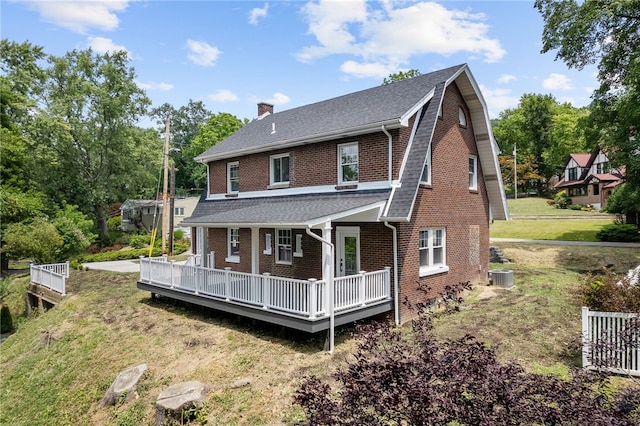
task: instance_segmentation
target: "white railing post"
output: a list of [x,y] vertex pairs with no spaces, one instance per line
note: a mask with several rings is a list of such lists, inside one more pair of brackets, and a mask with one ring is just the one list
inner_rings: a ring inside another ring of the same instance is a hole
[[384,283],[383,283],[387,297],[387,301],[391,299],[391,267],[388,266],[384,268],[385,270],[385,276]]
[[366,304],[365,291],[366,286],[365,285],[366,275],[365,277],[366,271],[364,271],[364,270],[359,272],[360,276],[359,281],[359,303],[362,307]]
[[[174,266],[175,262],[176,261],[172,260],[170,262],[170,282],[171,288],[174,288],[175,286],[174,273]],[[166,260],[166,255],[163,255],[164,258],[165,256],[165,262]]]
[[312,319],[316,317],[317,312],[317,280],[313,278],[308,280],[309,284],[309,317]]
[[211,251],[211,252],[207,254],[207,265],[206,265],[208,268],[215,269],[215,251]]
[[263,309],[268,309],[271,304],[271,284],[270,273],[266,272],[262,274],[264,276],[262,288],[262,295]]
[[230,275],[231,267],[226,267],[224,268],[225,272],[225,300],[229,301],[230,300],[231,292],[231,288]]
[[589,354],[589,348],[591,344],[590,340],[589,325],[589,311],[588,307],[582,307],[582,367],[584,368],[589,366],[588,356]]
[[66,278],[69,278],[70,270],[70,261],[66,261],[65,263],[66,265],[65,270],[65,274],[64,274]]

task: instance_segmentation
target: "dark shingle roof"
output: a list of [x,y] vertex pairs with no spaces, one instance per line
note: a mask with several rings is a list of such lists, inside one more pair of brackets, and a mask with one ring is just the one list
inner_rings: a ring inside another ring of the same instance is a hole
[[362,127],[378,125],[400,120],[404,115],[421,102],[424,98],[438,83],[445,82],[457,73],[465,64],[452,67],[387,85],[383,85],[319,102],[268,115],[261,119],[252,121],[221,142],[197,157],[196,161],[205,161],[218,158],[226,158],[238,154],[272,148],[281,144],[300,142],[330,134],[338,134]]
[[192,216],[181,223],[196,226],[205,224],[209,226],[217,224],[226,226],[237,225],[261,224],[266,225],[301,225],[314,224],[320,219],[338,215],[342,215],[354,210],[384,203],[388,199],[389,190],[365,192],[343,192],[339,193],[255,198],[219,200],[200,200]]

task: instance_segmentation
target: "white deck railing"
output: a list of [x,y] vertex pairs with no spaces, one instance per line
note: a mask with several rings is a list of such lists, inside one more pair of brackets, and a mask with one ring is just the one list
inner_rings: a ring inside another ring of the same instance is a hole
[[637,324],[640,319],[640,315],[632,313],[603,312],[591,311],[583,306],[582,311],[582,340],[583,346],[582,355],[583,367],[600,369],[620,374],[626,374],[640,377],[640,337]]
[[44,286],[64,296],[66,293],[66,280],[69,276],[69,262],[64,263],[37,265],[31,264],[30,269],[30,278],[31,282]]
[[[140,281],[148,284],[185,291],[205,297],[209,297],[262,309],[279,311],[293,315],[313,319],[327,314],[327,286],[325,281],[313,279],[303,280],[272,276],[267,273],[261,275],[234,271],[229,268],[222,270],[189,265],[182,265],[155,259],[140,258]],[[390,299],[390,267],[383,270],[334,279],[334,310],[338,312],[360,307],[379,301]]]

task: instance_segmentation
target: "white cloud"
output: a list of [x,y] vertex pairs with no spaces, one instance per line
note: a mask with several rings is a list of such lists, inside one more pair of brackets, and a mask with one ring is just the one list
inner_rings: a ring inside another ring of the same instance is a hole
[[137,86],[145,90],[151,90],[168,91],[172,90],[174,86],[172,84],[161,82],[144,82],[136,81]]
[[555,73],[551,73],[542,83],[542,87],[547,90],[569,90],[573,89],[570,79],[566,76],[562,74]]
[[498,79],[498,83],[502,84],[506,84],[516,80],[518,79],[514,76],[509,74],[502,74]]
[[249,14],[249,23],[256,25],[258,24],[259,19],[267,16],[269,5],[270,4],[266,3],[265,4],[263,8],[252,8]]
[[358,63],[354,61],[347,61],[342,64],[340,68],[344,73],[357,77],[368,77],[383,78],[397,71],[397,67],[388,65],[381,63]]
[[55,1],[29,0],[28,2],[31,8],[37,10],[44,20],[63,27],[75,32],[83,34],[90,28],[96,28],[106,31],[111,31],[116,29],[119,24],[119,19],[116,13],[123,11],[127,8],[129,0],[105,0],[83,1]]
[[506,109],[518,107],[520,98],[512,94],[510,89],[491,89],[483,85],[480,85],[480,89],[487,104],[489,112],[490,118],[497,118],[500,112]]
[[236,101],[238,100],[238,96],[234,93],[231,91],[227,89],[219,89],[213,94],[208,95],[207,97],[211,100],[217,102],[223,102]]
[[275,106],[282,105],[286,104],[290,102],[290,98],[286,95],[279,92],[277,92],[272,95],[272,97],[264,101],[265,102],[271,104]]
[[188,40],[187,42],[190,53],[186,56],[194,63],[198,65],[207,66],[214,66],[217,59],[222,52],[217,48],[208,44],[208,43],[202,41]]
[[495,62],[500,60],[506,53],[498,40],[488,36],[489,26],[484,23],[485,16],[455,9],[450,10],[437,3],[429,2],[420,2],[403,7],[406,3],[385,2],[382,9],[369,9],[365,0],[342,2],[321,0],[316,3],[307,3],[302,10],[308,24],[309,33],[316,37],[318,44],[304,47],[298,54],[298,59],[303,62],[310,62],[316,59],[335,54],[350,54],[362,59],[359,67],[354,60],[343,63],[342,70],[352,70],[358,75],[364,75],[362,67],[375,68],[374,64],[381,68],[396,69],[407,64],[412,56],[433,53],[447,56],[465,51],[472,56],[482,56],[485,62]]
[[91,49],[97,53],[102,54],[109,52],[110,53],[114,53],[120,51],[125,51],[128,57],[131,57],[131,53],[127,50],[125,46],[115,44],[112,39],[101,37],[88,37],[88,44]]

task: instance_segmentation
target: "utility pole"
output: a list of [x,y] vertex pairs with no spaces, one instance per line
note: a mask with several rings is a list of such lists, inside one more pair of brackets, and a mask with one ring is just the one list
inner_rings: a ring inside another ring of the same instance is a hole
[[176,171],[174,162],[172,160],[171,165],[170,192],[170,200],[169,209],[170,213],[169,216],[170,220],[169,225],[169,247],[168,252],[169,256],[173,256],[174,242],[174,236],[173,238],[174,230],[174,218],[175,210],[174,206],[175,202],[175,173]]
[[514,158],[514,179],[515,199],[519,198],[518,197],[517,180],[517,155],[516,157],[517,151],[516,144],[514,144],[513,156]]
[[169,168],[168,164],[169,160],[170,127],[170,116],[168,115],[166,119],[165,139],[164,150],[164,168],[163,191],[162,223],[162,254],[166,254],[167,239],[167,235],[169,231],[169,223],[168,200],[169,196],[168,191],[168,176]]

